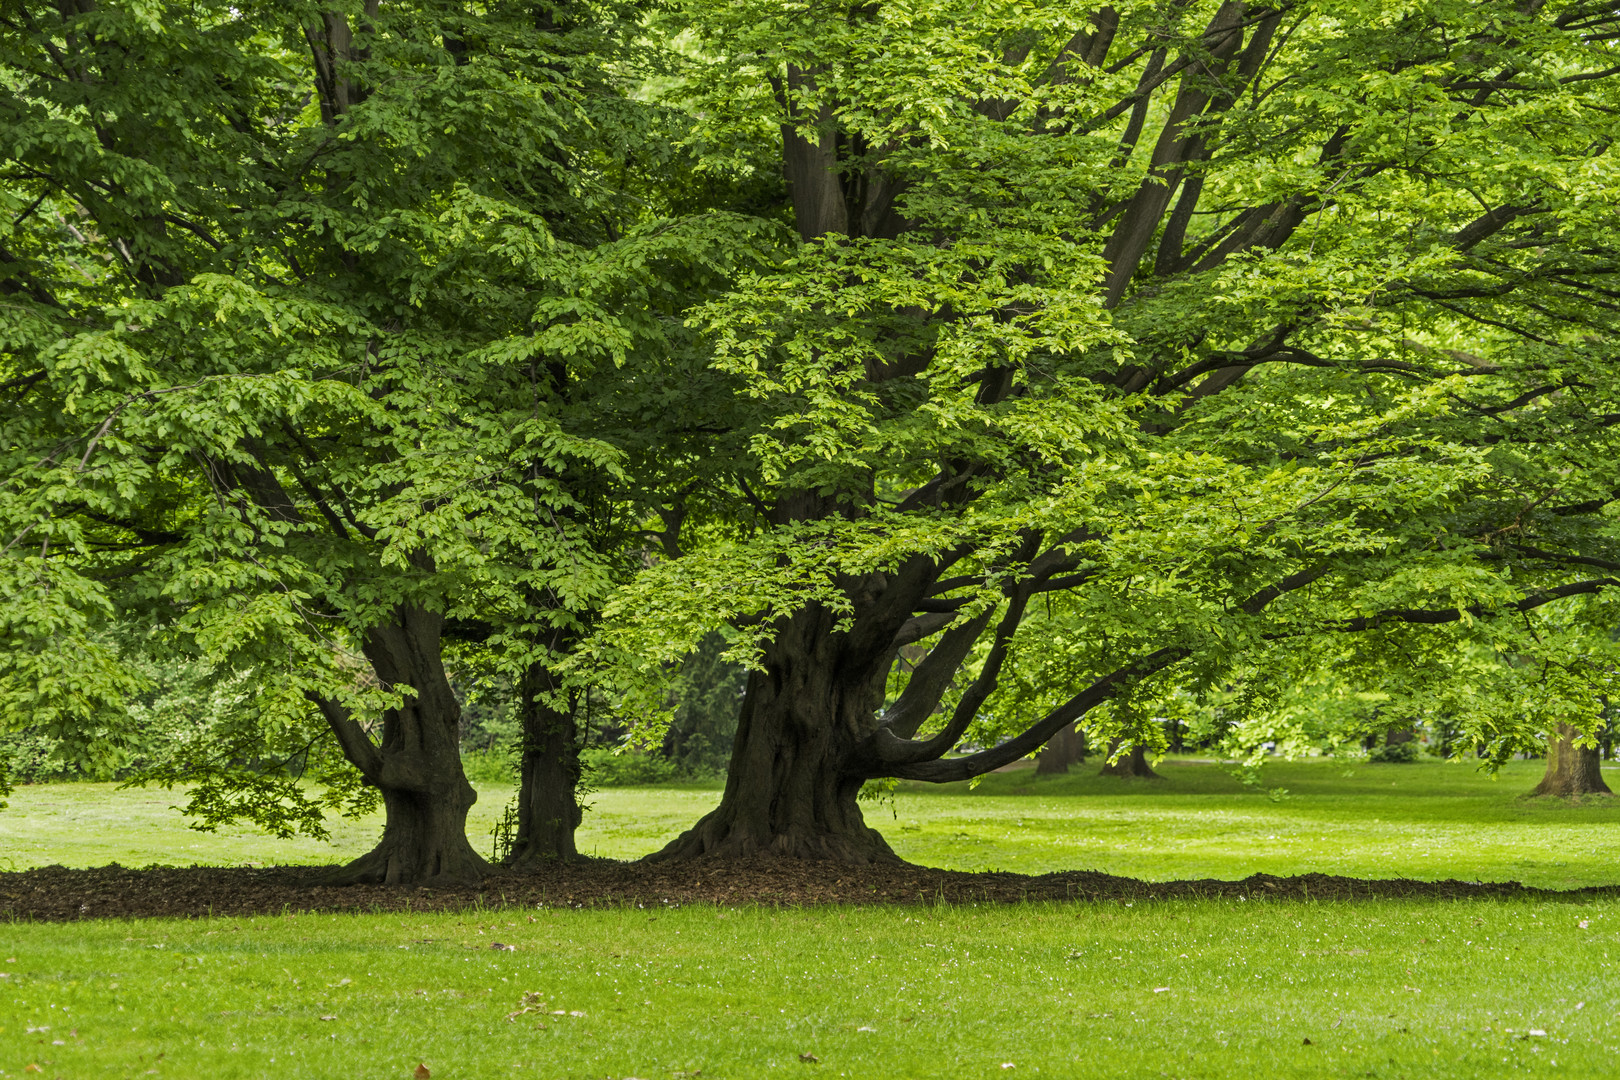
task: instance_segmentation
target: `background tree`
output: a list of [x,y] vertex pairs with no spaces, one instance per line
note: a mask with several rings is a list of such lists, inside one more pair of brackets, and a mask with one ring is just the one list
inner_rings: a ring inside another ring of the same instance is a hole
[[[662,857],[771,852],[859,861],[893,857],[861,819],[855,795],[870,777],[963,780],[1026,755],[1078,720],[1095,740],[1146,741],[1144,702],[1169,685],[1214,686],[1235,666],[1310,664],[1344,634],[1369,664],[1502,628],[1545,604],[1604,594],[1619,563],[1613,536],[1615,251],[1607,210],[1616,80],[1613,9],[1597,3],[1349,3],[1191,3],[1024,7],[943,2],[794,6],[687,3],[680,11],[713,63],[697,96],[715,144],[777,139],[802,247],[698,314],[724,369],[736,373],[770,416],[756,433],[758,531],[652,569],[620,599],[602,648],[633,664],[660,664],[721,619],[740,629],[752,668],[723,801]],[[1049,688],[1037,715],[1004,706],[1003,676]],[[887,697],[897,649],[921,641],[930,652]]]
[[1037,756],[1036,772],[1043,775],[1067,773],[1071,765],[1084,762],[1086,746],[1084,733],[1078,730],[1075,724],[1062,729],[1048,741]]

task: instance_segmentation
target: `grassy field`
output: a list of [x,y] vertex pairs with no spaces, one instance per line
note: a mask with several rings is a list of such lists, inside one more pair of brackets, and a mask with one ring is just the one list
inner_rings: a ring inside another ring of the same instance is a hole
[[[0,925],[0,1077],[411,1078],[420,1064],[435,1078],[651,1078],[1084,1076],[1134,1078],[1615,1076],[1620,1049],[1620,900],[1289,903],[1248,900],[972,907],[478,911],[459,915],[309,915],[248,919]],[[1049,780],[1025,771],[991,776],[981,787],[908,788],[868,813],[904,857],[930,865],[1034,871],[1086,867],[1153,879],[1321,871],[1354,875],[1511,879],[1555,887],[1616,881],[1604,848],[1620,807],[1522,801],[1540,763],[1515,763],[1498,782],[1443,763],[1356,767],[1321,761],[1278,765],[1263,780],[1290,793],[1275,800],[1206,763],[1166,762],[1164,782],[1124,784],[1083,771]],[[332,844],[268,839],[243,829],[212,836],[186,831],[170,793],[73,784],[20,788],[0,818],[0,866],[335,861],[366,849],[379,822],[337,822]],[[584,850],[626,858],[654,849],[716,802],[716,789],[603,790],[580,835]],[[485,789],[469,832],[482,844],[511,789]]]
[[[1242,785],[1220,766],[1167,760],[1162,783],[1126,782],[1097,776],[1089,764],[1064,777],[1036,778],[1030,770],[993,775],[971,792],[965,785],[905,787],[890,804],[868,805],[868,818],[908,861],[947,868],[1035,873],[1064,869],[1091,869],[1153,880],[1319,872],[1354,876],[1515,880],[1552,889],[1620,881],[1612,848],[1620,798],[1580,804],[1521,798],[1540,776],[1542,762],[1514,762],[1494,781],[1465,764],[1358,765],[1318,760],[1267,765],[1262,786],[1288,790],[1280,799]],[[362,853],[377,837],[380,820],[334,821],[332,843],[275,840],[244,828],[213,835],[191,831],[172,809],[180,794],[158,790],[117,791],[112,785],[62,784],[18,788],[0,817],[0,869],[43,865],[327,863]],[[656,849],[714,805],[720,793],[714,788],[624,788],[597,792],[578,839],[583,852],[630,859]],[[477,847],[489,851],[489,829],[512,795],[511,788],[484,786],[468,829]]]
[[0,926],[0,1075],[75,1078],[409,1078],[420,1063],[438,1080],[495,1078],[1012,1077],[1605,1077],[1620,1059],[1620,986],[1610,954],[1620,957],[1620,903],[1287,903],[1249,901],[887,909],[717,909],[491,912],[454,916],[356,915]]

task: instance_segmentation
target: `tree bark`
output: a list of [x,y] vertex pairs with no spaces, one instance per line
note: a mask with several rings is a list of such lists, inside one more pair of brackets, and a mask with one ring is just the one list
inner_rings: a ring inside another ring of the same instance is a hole
[[1530,794],[1534,796],[1576,796],[1590,794],[1613,794],[1601,775],[1601,757],[1598,748],[1576,745],[1576,730],[1568,724],[1559,724],[1553,738],[1548,739],[1547,769],[1541,781]]
[[1157,780],[1162,778],[1150,766],[1146,759],[1144,747],[1139,744],[1132,747],[1128,754],[1115,759],[1122,740],[1116,739],[1110,743],[1108,757],[1098,775],[1128,778]]
[[1058,732],[1046,745],[1037,757],[1036,775],[1066,774],[1071,764],[1084,763],[1086,751],[1085,737],[1073,723]]
[[447,768],[437,783],[420,787],[384,787],[385,826],[382,839],[373,850],[325,878],[331,884],[447,885],[476,883],[489,872],[489,864],[473,850],[466,834],[466,815],[478,796],[462,774],[458,762],[452,776]]
[[518,828],[512,849],[504,861],[508,867],[520,868],[553,860],[579,858],[574,834],[584,815],[577,797],[580,768],[577,725],[573,698],[558,700],[561,691],[548,668],[540,664],[531,664],[521,681],[523,742],[518,803]]
[[856,747],[868,733],[881,698],[881,684],[869,664],[852,671],[840,661],[845,635],[833,631],[837,616],[816,604],[787,619],[765,653],[762,670],[751,673],[735,738],[726,787],[719,806],[649,860],[662,861],[697,858],[773,855],[854,863],[900,862],[879,833],[867,826],[856,798],[868,775],[857,766]]
[[441,615],[418,608],[402,608],[393,622],[371,629],[362,647],[380,682],[405,692],[405,702],[384,714],[381,745],[375,745],[346,711],[328,699],[318,701],[350,761],[360,769],[367,782],[381,791],[386,814],[383,837],[372,851],[324,877],[328,883],[435,884],[476,883],[491,870],[489,863],[475,852],[466,835],[466,817],[478,797],[462,768],[460,753],[460,709],[442,664],[440,649]]

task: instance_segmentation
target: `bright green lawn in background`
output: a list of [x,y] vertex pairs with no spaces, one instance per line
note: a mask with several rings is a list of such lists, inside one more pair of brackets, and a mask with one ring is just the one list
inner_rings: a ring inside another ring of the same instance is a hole
[[[1615,840],[1620,798],[1573,805],[1563,801],[1522,799],[1544,770],[1540,761],[1513,762],[1493,781],[1467,763],[1357,764],[1326,760],[1268,764],[1261,774],[1262,789],[1250,789],[1215,764],[1171,760],[1160,764],[1164,782],[1125,782],[1097,776],[1092,762],[1060,778],[1035,778],[1032,769],[989,776],[979,787],[908,785],[890,804],[867,804],[868,818],[910,862],[956,869],[1031,872],[1089,869],[1153,880],[1319,872],[1352,876],[1514,880],[1551,889],[1620,882]],[[53,784],[19,788],[0,815],[0,869],[43,865],[331,863],[363,853],[377,837],[381,819],[332,822],[333,843],[276,840],[242,827],[212,835],[191,831],[170,807],[181,801],[180,793],[92,784]],[[662,846],[719,801],[718,788],[611,788],[595,793],[578,840],[583,852],[618,858],[634,858]],[[477,848],[488,852],[490,826],[513,795],[510,787],[484,785],[468,829]],[[1264,790],[1282,787],[1289,793],[1276,801]],[[1620,788],[1620,770],[1607,775]]]
[[1620,1059],[1620,902],[1293,903],[1259,899],[990,907],[491,911],[452,915],[344,915],[0,926],[0,1075],[36,1077],[309,1078],[404,1080],[423,1062],[434,1079],[757,1077],[1385,1077],[1614,1076]]

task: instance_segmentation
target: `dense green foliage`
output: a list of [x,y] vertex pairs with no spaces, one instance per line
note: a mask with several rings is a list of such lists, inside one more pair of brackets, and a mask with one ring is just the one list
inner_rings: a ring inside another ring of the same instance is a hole
[[319,813],[294,776],[252,764],[312,746],[345,767],[319,771],[346,800],[357,782],[399,790],[454,787],[457,709],[445,677],[444,641],[459,636],[477,647],[466,663],[514,681],[557,658],[629,561],[648,504],[684,469],[678,431],[702,427],[703,409],[671,413],[670,399],[708,379],[678,315],[772,236],[773,227],[735,216],[669,217],[695,203],[680,115],[630,96],[659,62],[633,35],[638,13],[608,5],[507,4],[464,12],[437,5],[178,4],[147,8],[19,5],[0,22],[0,66],[10,87],[0,109],[6,206],[0,384],[9,402],[2,439],[0,706],[6,720],[55,737],[72,757],[110,763],[128,742],[146,656],[195,659],[256,689],[159,779],[195,782],[193,808],[220,822],[238,815],[319,830]]
[[[871,777],[959,781],[1025,755],[1077,720],[1094,745],[1165,747],[1167,724],[1229,752],[1347,742],[1416,721],[1499,763],[1559,732],[1592,742],[1615,668],[1617,333],[1615,10],[1594,1],[1150,0],[1117,4],[598,2],[71,3],[13,3],[0,20],[0,548],[0,722],[40,733],[97,775],[148,758],[154,780],[188,783],[200,818],[320,833],[323,810],[385,803],[390,831],[360,875],[396,882],[485,871],[461,839],[473,792],[458,759],[468,688],[505,686],[515,727],[527,855],[571,855],[580,751],[595,730],[700,769],[730,758],[733,795],[675,854],[775,850],[861,860],[887,856],[854,802]],[[155,757],[136,708],[171,668],[252,686]]]
[[[717,357],[772,417],[753,436],[761,514],[754,532],[654,568],[613,601],[622,658],[656,666],[720,620],[747,629],[741,646],[781,686],[811,668],[816,705],[759,689],[757,726],[783,741],[798,724],[833,733],[832,773],[957,779],[1022,756],[1078,716],[1093,737],[1163,746],[1161,716],[1227,696],[1216,736],[1237,723],[1248,747],[1299,733],[1274,706],[1302,681],[1331,677],[1388,695],[1398,713],[1460,727],[1497,760],[1536,746],[1559,721],[1591,738],[1613,670],[1616,466],[1616,340],[1613,118],[1620,106],[1611,9],[1594,3],[1166,3],[1041,7],[923,2],[800,9],[695,0],[678,11],[714,61],[692,85],[717,143],[780,142],[803,247],[697,312]],[[896,649],[923,638],[929,658],[890,674]],[[940,761],[962,742],[993,750]]]

